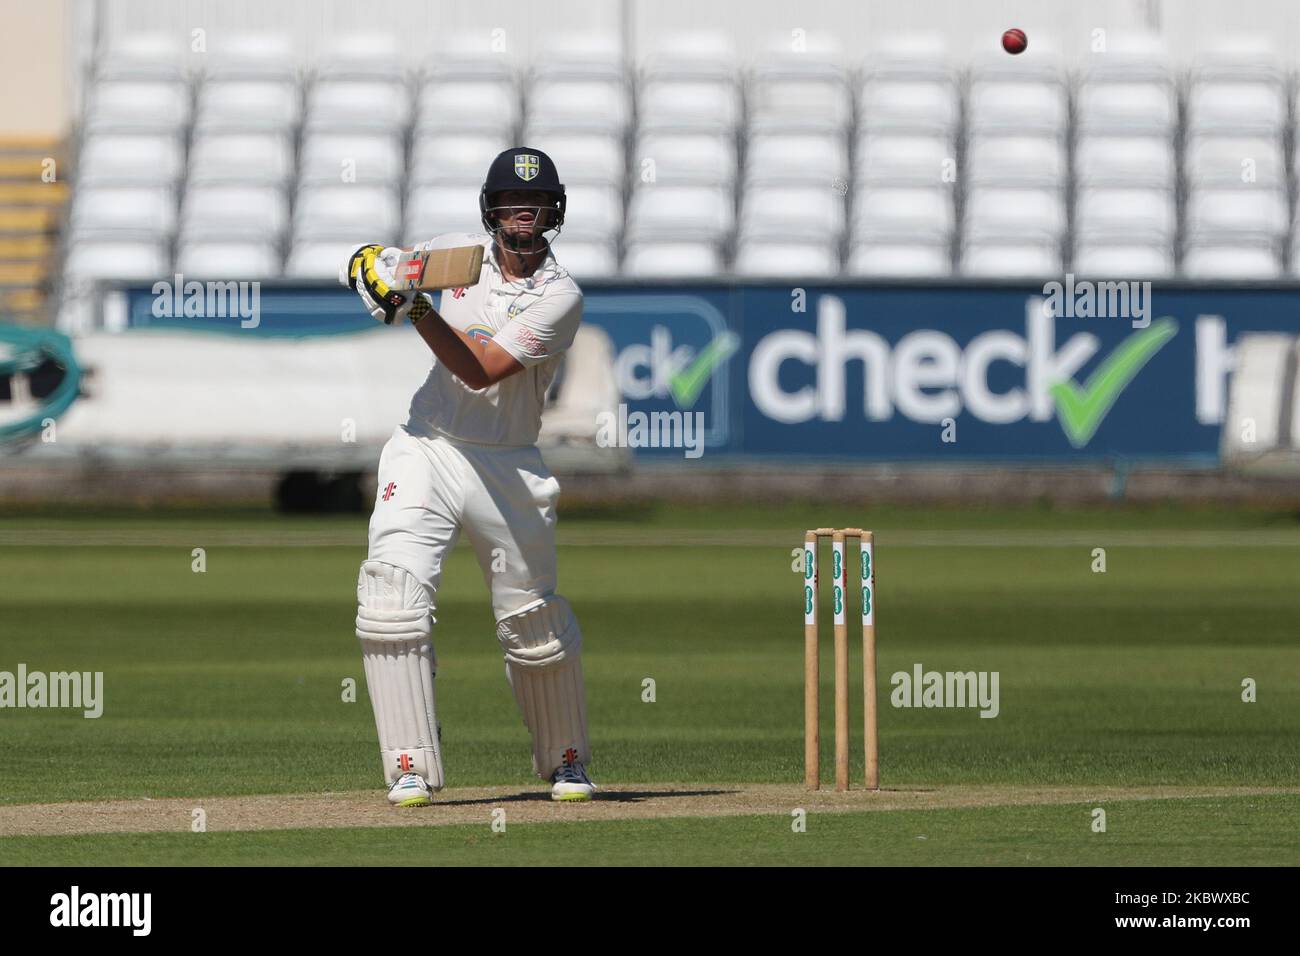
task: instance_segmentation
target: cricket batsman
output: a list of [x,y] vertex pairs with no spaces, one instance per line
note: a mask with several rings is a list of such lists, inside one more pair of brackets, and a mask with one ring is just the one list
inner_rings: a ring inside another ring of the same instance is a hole
[[436,308],[428,293],[395,291],[393,269],[402,250],[373,244],[356,249],[341,271],[340,280],[356,291],[374,318],[390,325],[407,316],[432,353],[432,369],[412,398],[407,423],[397,426],[379,458],[377,499],[369,527],[369,556],[360,568],[356,625],[391,804],[404,807],[427,805],[445,782],[435,698],[434,618],[443,563],[463,531],[469,539],[489,589],[507,678],[532,740],[533,769],[552,785],[553,800],[590,800],[595,788],[584,766],[590,762],[579,625],[567,601],[556,592],[555,509],[560,487],[535,447],[545,395],[582,319],[583,292],[551,253],[550,243],[565,221],[565,191],[552,160],[539,149],[521,146],[503,151],[491,164],[479,196],[484,235],[442,235],[416,247],[424,250],[481,244],[485,254],[478,284],[444,291]]

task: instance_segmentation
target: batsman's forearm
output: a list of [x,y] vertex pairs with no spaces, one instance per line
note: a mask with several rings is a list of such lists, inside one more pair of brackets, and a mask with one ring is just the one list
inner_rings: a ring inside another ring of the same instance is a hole
[[491,384],[490,377],[484,365],[481,353],[482,346],[463,333],[449,326],[433,308],[416,322],[415,328],[437,358],[454,374],[472,389],[479,390]]

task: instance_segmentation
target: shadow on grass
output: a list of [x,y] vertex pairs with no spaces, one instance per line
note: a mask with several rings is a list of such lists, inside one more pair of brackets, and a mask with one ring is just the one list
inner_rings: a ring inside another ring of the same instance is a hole
[[[638,791],[632,790],[598,790],[593,802],[634,804],[654,800],[714,796],[731,796],[745,793],[744,789],[728,788],[711,789]],[[510,795],[491,797],[450,800],[436,800],[432,807],[489,805],[530,802],[552,802],[549,793],[544,791],[528,791]],[[874,793],[881,794],[927,794],[939,792],[937,788],[912,787],[895,788],[882,788]],[[847,791],[854,795],[862,795],[870,792],[860,788]],[[826,786],[816,793],[831,794],[837,792]]]
[[[731,795],[744,792],[736,789],[712,789],[706,790],[652,791],[598,791],[595,800],[604,803],[639,803],[651,799],[668,799],[675,798]],[[506,796],[453,800],[436,800],[432,807],[488,805],[496,805],[504,803],[537,802],[552,802],[549,792],[539,791],[530,791]]]

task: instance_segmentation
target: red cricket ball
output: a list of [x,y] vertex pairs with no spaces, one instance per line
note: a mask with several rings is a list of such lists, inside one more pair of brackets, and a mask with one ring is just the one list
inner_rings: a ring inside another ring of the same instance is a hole
[[1022,30],[1018,28],[1013,28],[1006,31],[1002,36],[1002,45],[1005,51],[1010,54],[1017,54],[1021,53],[1026,49],[1028,41],[1026,33]]

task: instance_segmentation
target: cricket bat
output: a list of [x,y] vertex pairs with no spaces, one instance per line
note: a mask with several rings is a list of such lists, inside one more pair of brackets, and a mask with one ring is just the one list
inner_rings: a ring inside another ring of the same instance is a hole
[[473,245],[404,253],[398,261],[394,270],[395,279],[394,288],[399,291],[434,291],[451,288],[461,288],[475,285],[479,279],[483,258],[483,246]]

